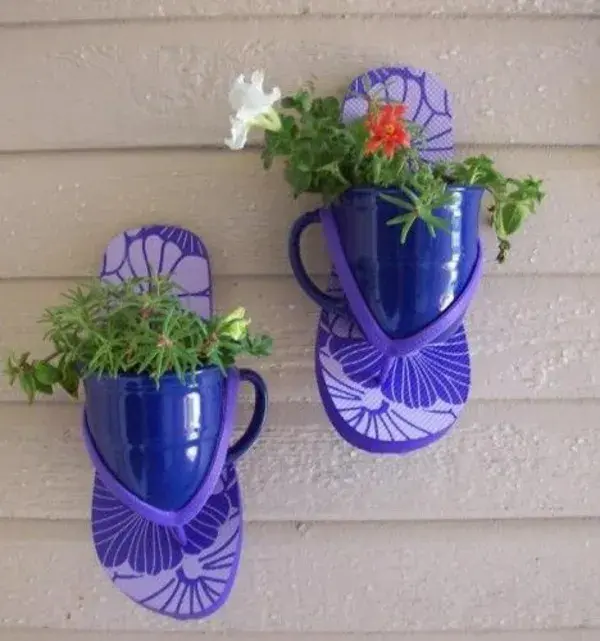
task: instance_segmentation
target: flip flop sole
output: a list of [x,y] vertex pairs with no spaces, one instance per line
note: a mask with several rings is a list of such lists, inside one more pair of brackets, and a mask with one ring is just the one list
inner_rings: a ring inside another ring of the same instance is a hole
[[[452,427],[467,401],[470,387],[470,361],[466,335],[462,326],[445,342],[430,345],[408,356],[393,359],[386,364],[387,358],[364,338],[358,326],[345,316],[329,313],[323,313],[318,327],[315,352],[317,385],[327,414],[332,424],[342,437],[356,447],[374,453],[405,453],[427,446],[440,438]],[[337,293],[335,285],[329,288],[332,293]],[[386,370],[382,381],[381,372],[385,366]]]

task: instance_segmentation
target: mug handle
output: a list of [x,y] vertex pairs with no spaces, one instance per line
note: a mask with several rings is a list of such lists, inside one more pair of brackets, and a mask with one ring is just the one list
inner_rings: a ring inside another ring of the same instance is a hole
[[339,311],[344,307],[344,299],[333,296],[322,291],[309,276],[302,261],[300,245],[301,235],[308,226],[321,222],[319,209],[313,211],[305,213],[296,220],[293,225],[290,232],[288,244],[288,255],[292,270],[299,285],[310,298],[325,310],[334,312]]
[[267,386],[263,378],[256,371],[249,369],[239,369],[239,375],[240,381],[246,381],[252,384],[255,390],[255,404],[253,414],[247,428],[241,437],[228,449],[227,456],[227,463],[232,463],[236,461],[244,454],[248,451],[258,437],[262,429],[267,414],[268,396]]

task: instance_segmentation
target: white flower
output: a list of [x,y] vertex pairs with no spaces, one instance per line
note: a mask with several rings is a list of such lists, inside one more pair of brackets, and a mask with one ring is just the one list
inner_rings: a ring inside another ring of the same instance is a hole
[[246,83],[243,73],[236,79],[230,91],[229,98],[231,107],[237,112],[236,117],[242,120],[247,120],[259,116],[270,109],[274,103],[278,101],[281,97],[281,93],[279,87],[274,87],[269,94],[265,94],[263,87],[264,79],[264,71],[258,70],[252,73],[250,83]]
[[225,139],[225,144],[230,148],[235,150],[243,148],[247,140],[249,130],[254,127],[276,131],[281,128],[281,122],[278,113],[272,106],[281,98],[281,90],[275,86],[268,95],[263,89],[264,71],[254,71],[251,76],[251,83],[246,83],[243,73],[235,80],[229,94],[229,101],[232,107],[236,112],[234,116],[230,117],[231,127],[231,137]]
[[230,117],[231,129],[231,137],[224,140],[225,144],[232,150],[238,150],[243,148],[246,143],[250,126],[245,122],[234,117]]

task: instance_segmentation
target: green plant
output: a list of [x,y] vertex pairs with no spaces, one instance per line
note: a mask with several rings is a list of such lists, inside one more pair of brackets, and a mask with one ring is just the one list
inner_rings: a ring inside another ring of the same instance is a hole
[[[368,185],[384,187],[414,185],[412,171],[422,165],[416,147],[402,146],[402,152],[387,156],[383,153],[370,153],[365,150],[370,134],[365,122],[360,120],[347,125],[340,120],[340,103],[336,97],[317,98],[307,90],[301,90],[293,96],[284,98],[280,103],[284,112],[280,115],[281,129],[265,131],[265,146],[262,152],[263,166],[268,170],[276,157],[285,158],[285,177],[295,197],[303,193],[320,193],[326,202],[330,202],[351,186],[363,186]],[[402,123],[402,127],[413,140],[418,139],[421,130],[413,123]]]
[[492,224],[499,242],[498,262],[503,262],[510,247],[509,237],[519,230],[526,219],[534,212],[545,196],[542,190],[542,181],[530,176],[520,180],[506,177],[496,169],[491,159],[484,155],[474,156],[459,162],[440,164],[434,169],[448,183],[453,184],[482,186],[491,195],[492,203],[489,208]]
[[433,214],[435,210],[450,203],[452,196],[448,193],[446,180],[435,174],[432,168],[426,164],[420,164],[412,174],[408,183],[403,186],[404,199],[382,193],[381,198],[396,205],[406,213],[401,214],[388,221],[388,225],[401,225],[401,243],[405,242],[409,231],[414,223],[419,220],[426,224],[432,236],[436,236],[436,229],[449,230],[446,221]]
[[[367,186],[399,190],[403,197],[382,194],[383,198],[398,205],[401,211],[389,224],[401,226],[400,241],[404,243],[411,228],[419,221],[426,224],[432,234],[438,229],[447,229],[435,210],[449,203],[447,185],[476,185],[488,191],[492,199],[490,209],[491,221],[499,243],[498,261],[503,262],[510,247],[509,239],[543,200],[542,182],[530,176],[523,179],[508,177],[500,172],[489,157],[483,155],[470,157],[458,162],[430,164],[420,158],[419,150],[423,143],[421,128],[404,119],[405,107],[400,104],[381,105],[372,100],[367,117],[346,124],[340,120],[340,101],[334,97],[314,97],[312,88],[304,89],[282,99],[278,110],[274,106],[281,94],[276,88],[268,96],[262,92],[262,74],[257,85],[253,74],[252,84],[244,83],[243,76],[235,81],[236,100],[231,103],[238,111],[232,119],[232,138],[225,141],[232,149],[240,149],[245,145],[248,130],[254,127],[265,128],[265,144],[261,155],[265,169],[269,169],[277,158],[283,158],[285,178],[291,187],[294,197],[307,193],[319,193],[327,204],[349,188]],[[261,123],[267,117],[268,127]]]
[[30,401],[38,394],[52,394],[58,385],[73,397],[77,397],[80,380],[89,375],[147,374],[158,384],[161,376],[173,372],[180,378],[203,367],[214,365],[224,369],[233,365],[237,357],[242,355],[263,356],[270,354],[271,340],[267,335],[253,335],[247,330],[250,320],[245,317],[245,309],[239,308],[228,315],[203,319],[182,305],[177,295],[177,286],[166,277],[153,276],[145,278],[132,279],[118,284],[110,284],[96,279],[72,289],[63,295],[67,303],[46,309],[40,322],[47,327],[45,338],[53,347],[52,354],[36,361],[27,352],[18,357],[12,356],[7,360],[6,371],[11,385],[18,382]]

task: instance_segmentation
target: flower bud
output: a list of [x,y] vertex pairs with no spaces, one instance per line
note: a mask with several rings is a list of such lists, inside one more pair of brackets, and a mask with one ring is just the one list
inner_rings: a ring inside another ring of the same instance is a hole
[[242,307],[237,308],[223,319],[222,330],[223,335],[228,337],[236,341],[242,340],[246,335],[250,320],[245,318],[246,310]]

